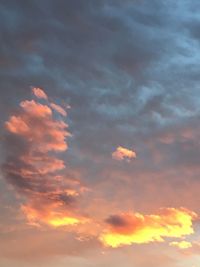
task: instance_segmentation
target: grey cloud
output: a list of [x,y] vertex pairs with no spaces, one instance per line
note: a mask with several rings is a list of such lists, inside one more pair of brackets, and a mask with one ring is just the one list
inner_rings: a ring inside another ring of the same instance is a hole
[[123,218],[118,215],[113,215],[108,218],[106,220],[107,223],[115,227],[124,227],[128,224],[127,223]]

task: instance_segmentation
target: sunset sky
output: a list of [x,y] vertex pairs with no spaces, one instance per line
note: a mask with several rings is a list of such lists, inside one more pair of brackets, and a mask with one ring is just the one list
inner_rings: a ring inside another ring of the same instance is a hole
[[196,0],[0,0],[0,159],[0,267],[176,267],[200,267],[200,14],[200,1]]

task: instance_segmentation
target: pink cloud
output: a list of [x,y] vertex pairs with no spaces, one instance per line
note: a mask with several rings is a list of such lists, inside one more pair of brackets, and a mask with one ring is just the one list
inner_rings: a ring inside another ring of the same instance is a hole
[[48,97],[47,95],[42,89],[38,88],[32,88],[32,91],[35,96],[40,99],[46,99],[47,101]]
[[59,113],[63,116],[67,116],[67,113],[61,106],[54,103],[50,103],[51,108],[58,112]]
[[55,151],[65,151],[67,148],[66,136],[67,137],[71,135],[67,130],[68,126],[64,121],[55,120],[52,115],[52,110],[46,105],[41,104],[33,100],[28,102],[27,100],[20,103],[20,107],[23,108],[18,116],[11,116],[9,120],[5,123],[7,130],[11,132],[19,135],[24,137],[33,147],[40,151],[47,152],[52,150]]

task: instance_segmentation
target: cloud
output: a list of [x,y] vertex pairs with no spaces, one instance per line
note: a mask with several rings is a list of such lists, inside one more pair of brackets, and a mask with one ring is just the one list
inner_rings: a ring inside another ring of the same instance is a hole
[[52,115],[52,110],[46,105],[41,104],[33,100],[29,101],[27,100],[20,102],[20,105],[23,109],[28,115],[40,118],[43,117],[47,117]]
[[32,88],[32,91],[34,95],[38,98],[47,100],[48,98],[47,94],[41,89],[39,88]]
[[63,116],[67,116],[67,113],[61,106],[54,103],[50,103],[51,108],[58,112],[59,113]]
[[[81,188],[77,181],[67,177],[65,173],[66,166],[64,161],[57,156],[56,152],[63,152],[68,149],[67,138],[71,135],[68,130],[68,126],[63,120],[54,118],[52,110],[52,105],[57,107],[55,103],[47,104],[42,104],[34,100],[26,100],[21,102],[19,110],[5,122],[5,126],[7,133],[5,147],[6,145],[9,154],[3,168],[7,181],[27,200],[22,204],[21,208],[30,223],[35,224],[45,223],[55,227],[66,225],[76,224],[85,221],[83,217],[75,213],[77,199],[80,194]],[[37,97],[47,99],[47,95],[40,89],[34,88],[34,92]]]
[[192,243],[189,242],[184,240],[185,241],[181,241],[179,242],[175,241],[170,243],[170,246],[178,247],[180,249],[187,249],[192,247]]
[[135,158],[136,158],[136,152],[134,152],[134,151],[121,146],[118,146],[116,150],[116,152],[115,150],[112,154],[112,158],[116,160],[120,160],[119,161],[126,159],[129,160]]
[[192,221],[197,217],[195,213],[183,208],[178,209],[172,208],[162,208],[158,214],[154,215],[143,215],[139,213],[123,213],[119,215],[113,215],[106,219],[106,223],[110,226],[100,237],[100,239],[105,246],[117,247],[125,245],[137,244],[141,244],[153,242],[164,242],[166,237],[181,238],[187,235],[194,233]]
[[68,125],[64,121],[60,120],[55,120],[52,115],[52,109],[48,106],[37,102],[33,100],[29,101],[27,100],[20,103],[21,110],[18,116],[15,115],[10,117],[10,119],[5,123],[7,130],[11,133],[16,134],[24,138],[28,142],[32,149],[36,149],[36,150],[41,152],[58,151],[65,151],[67,148],[67,143],[65,140],[66,137],[71,135],[67,130]]
[[[58,227],[70,225],[74,225],[82,223],[84,223],[88,220],[83,217],[76,215],[72,214],[72,212],[69,212],[69,207],[67,212],[65,207],[65,209],[59,209],[62,208],[62,202],[57,199],[58,198],[52,199],[51,203],[50,204],[48,200],[44,206],[44,200],[39,198],[43,202],[43,206],[41,209],[41,205],[39,202],[37,207],[35,200],[33,203],[26,205],[22,205],[21,210],[23,211],[27,218],[29,224],[39,226],[43,224],[47,224],[50,226],[54,227]],[[69,201],[70,204],[70,198],[68,201]]]

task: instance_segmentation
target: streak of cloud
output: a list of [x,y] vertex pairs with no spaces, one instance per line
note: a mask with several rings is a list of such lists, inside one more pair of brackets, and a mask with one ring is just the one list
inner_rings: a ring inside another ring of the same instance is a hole
[[38,98],[42,99],[46,99],[47,101],[48,97],[47,94],[40,88],[34,88],[36,87],[32,88],[32,91],[34,95]]
[[59,113],[63,116],[67,116],[67,112],[60,106],[54,103],[50,103],[51,108],[53,109]]

